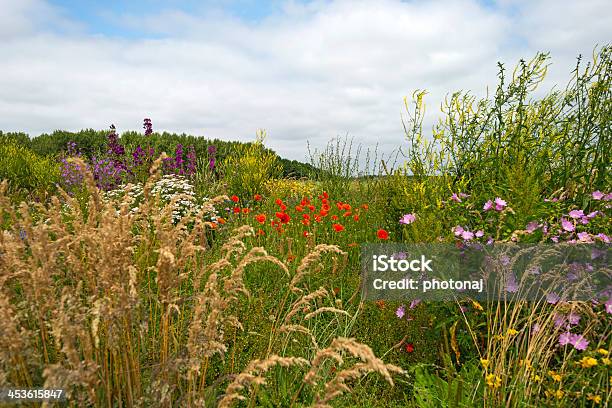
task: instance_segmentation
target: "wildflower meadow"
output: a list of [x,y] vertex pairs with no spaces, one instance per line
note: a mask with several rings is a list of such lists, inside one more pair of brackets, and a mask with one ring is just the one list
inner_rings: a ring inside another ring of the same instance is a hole
[[[604,287],[589,298],[573,299],[561,288],[529,299],[519,297],[521,280],[510,281],[496,296],[485,299],[464,297],[443,301],[364,298],[361,251],[366,244],[448,244],[456,249],[530,245],[554,249],[585,246],[597,248],[592,261],[576,264],[562,278],[567,284],[591,273],[596,256],[606,256],[610,248],[612,204],[612,47],[604,46],[572,68],[567,87],[538,94],[547,69],[547,53],[519,63],[511,73],[500,65],[498,87],[481,99],[468,92],[450,93],[432,130],[422,128],[427,92],[419,90],[404,100],[403,133],[398,136],[398,149],[391,158],[364,151],[349,138],[334,139],[323,149],[309,149],[310,163],[286,161],[266,147],[266,131],[257,131],[254,142],[242,143],[155,132],[155,118],[144,118],[142,132],[121,132],[112,125],[105,131],[56,132],[31,138],[22,133],[0,133],[0,388],[65,389],[65,399],[43,405],[121,407],[589,407],[610,406],[612,391],[612,284],[609,267],[602,268]],[[535,278],[544,280],[545,262],[531,259]],[[517,265],[518,258],[507,257],[503,265]]]

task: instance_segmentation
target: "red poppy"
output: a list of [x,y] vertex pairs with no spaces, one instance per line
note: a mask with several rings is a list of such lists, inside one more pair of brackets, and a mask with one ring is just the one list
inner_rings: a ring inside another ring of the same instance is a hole
[[328,193],[324,191],[323,193],[323,197],[326,199],[329,199],[329,197]]
[[310,202],[308,199],[308,198],[303,198],[300,203],[301,206],[305,206],[311,203]]
[[415,348],[413,343],[409,342],[404,345],[404,348],[407,353],[411,353],[414,352]]
[[348,217],[348,216],[352,215],[351,211],[346,211],[343,215],[344,217]]
[[310,211],[312,212],[315,211],[315,206],[311,205],[308,205],[309,212]]
[[336,287],[334,287],[333,290],[334,295],[338,295],[340,291],[340,288]]
[[382,240],[386,240],[389,238],[389,234],[386,230],[382,229],[379,229],[377,232],[377,237]]
[[276,212],[276,217],[284,224],[288,223],[290,220],[290,216],[287,214],[283,212]]
[[346,203],[344,205],[343,203],[342,209],[346,211],[350,211],[351,209],[351,208],[350,204]]
[[358,216],[357,214],[353,216],[354,221],[359,221],[359,214]]
[[265,223],[266,219],[266,215],[264,214],[259,214],[255,216],[256,221],[260,223],[261,224]]
[[239,201],[239,197],[235,195],[232,195],[231,198],[232,201],[236,203]]
[[303,235],[304,237],[308,237],[310,235],[308,231],[303,231]]
[[260,201],[262,200],[262,196],[258,194],[255,194],[254,196],[254,200],[256,201]]
[[344,230],[344,226],[340,225],[342,224],[336,224],[336,223],[332,225],[333,229],[337,232],[339,232]]
[[368,210],[369,208],[370,207],[366,204],[363,204],[362,207],[364,210]]
[[338,209],[338,210],[342,210],[343,208],[343,203],[341,202],[337,202],[336,205]]
[[250,212],[249,208],[243,208],[242,211],[244,214],[248,214]]
[[241,210],[239,207],[234,207],[233,209],[233,213],[235,214],[239,214]]
[[327,216],[328,212],[327,210],[322,209],[319,213],[320,216],[322,217]]
[[281,199],[277,199],[276,198],[275,203],[279,206],[283,205],[283,203]]
[[315,215],[314,218],[315,216],[315,220],[316,222],[320,222],[322,221],[322,217],[319,215]]
[[308,220],[310,220],[310,215],[308,214],[304,214],[302,215],[303,219]]
[[297,212],[301,212],[303,211],[303,207],[300,205],[299,205],[295,207],[295,209]]
[[310,220],[308,219],[303,219],[302,222],[302,224],[306,226],[310,225]]
[[217,222],[221,224],[225,224],[226,222],[226,220],[224,218],[220,217],[218,217],[217,220]]
[[257,232],[257,235],[261,236],[266,234],[265,233],[262,229],[261,230],[260,228]]
[[338,220],[338,216],[336,215],[332,215],[331,219],[335,221],[336,220]]
[[284,211],[282,212],[286,211],[287,207],[285,204],[281,204],[280,207],[281,211]]

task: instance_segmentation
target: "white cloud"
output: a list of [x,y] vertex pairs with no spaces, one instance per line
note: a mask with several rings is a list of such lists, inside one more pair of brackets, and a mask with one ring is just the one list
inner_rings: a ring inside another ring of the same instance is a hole
[[217,11],[191,16],[173,9],[150,15],[127,15],[111,16],[126,29],[147,29],[150,39],[85,34],[83,23],[68,20],[61,11],[37,0],[17,2],[0,0],[0,124],[2,130],[24,130],[33,135],[56,129],[104,128],[114,122],[120,130],[139,129],[143,117],[152,117],[155,129],[197,134],[212,138],[250,140],[258,127],[268,129],[270,146],[286,157],[305,160],[306,140],[319,147],[332,137],[347,133],[370,146],[380,142],[386,152],[404,143],[400,118],[403,97],[418,88],[427,88],[430,124],[445,93],[467,88],[483,95],[486,85],[494,86],[498,59],[512,67],[519,57],[531,58],[538,50],[552,50],[551,80],[565,85],[578,53],[590,53],[594,45],[612,38],[612,20],[602,0],[583,1],[566,5],[555,2],[504,1],[490,7],[473,0],[442,0],[429,2],[361,1],[310,2],[307,6],[287,2],[280,11],[256,23],[242,21]]

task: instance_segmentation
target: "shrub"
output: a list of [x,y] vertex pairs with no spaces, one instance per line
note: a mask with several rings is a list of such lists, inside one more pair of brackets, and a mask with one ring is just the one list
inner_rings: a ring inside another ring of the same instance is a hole
[[39,156],[31,150],[14,142],[6,141],[0,145],[0,179],[8,180],[12,191],[23,197],[23,194],[29,194],[41,198],[53,191],[60,178],[58,163],[51,159]]
[[227,184],[228,192],[245,197],[252,197],[254,194],[263,192],[265,182],[280,175],[281,168],[278,162],[276,154],[265,149],[263,143],[266,136],[265,131],[258,130],[255,144],[245,145],[241,145],[232,155],[225,158],[221,163],[220,170]]

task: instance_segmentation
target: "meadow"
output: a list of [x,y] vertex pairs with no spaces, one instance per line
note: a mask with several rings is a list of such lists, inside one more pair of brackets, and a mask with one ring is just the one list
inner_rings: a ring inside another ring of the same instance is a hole
[[150,118],[143,122],[144,133],[108,131],[57,132],[31,139],[24,134],[0,132],[0,388],[64,388],[68,399],[59,406],[354,407],[574,407],[609,406],[612,393],[612,287],[595,294],[591,300],[565,300],[562,294],[526,301],[509,295],[483,301],[465,298],[447,302],[364,300],[361,294],[361,246],[367,243],[447,243],[459,248],[503,244],[592,245],[609,249],[611,232],[612,49],[605,45],[575,67],[565,89],[534,97],[545,76],[549,57],[545,53],[519,63],[510,74],[500,65],[498,86],[482,100],[467,92],[450,93],[431,132],[422,127],[427,92],[418,91],[405,101],[403,146],[391,160],[363,152],[348,139],[332,140],[324,150],[312,150],[310,164],[285,161],[264,146],[266,134],[259,130],[253,143],[231,143],[187,136],[155,133]]

